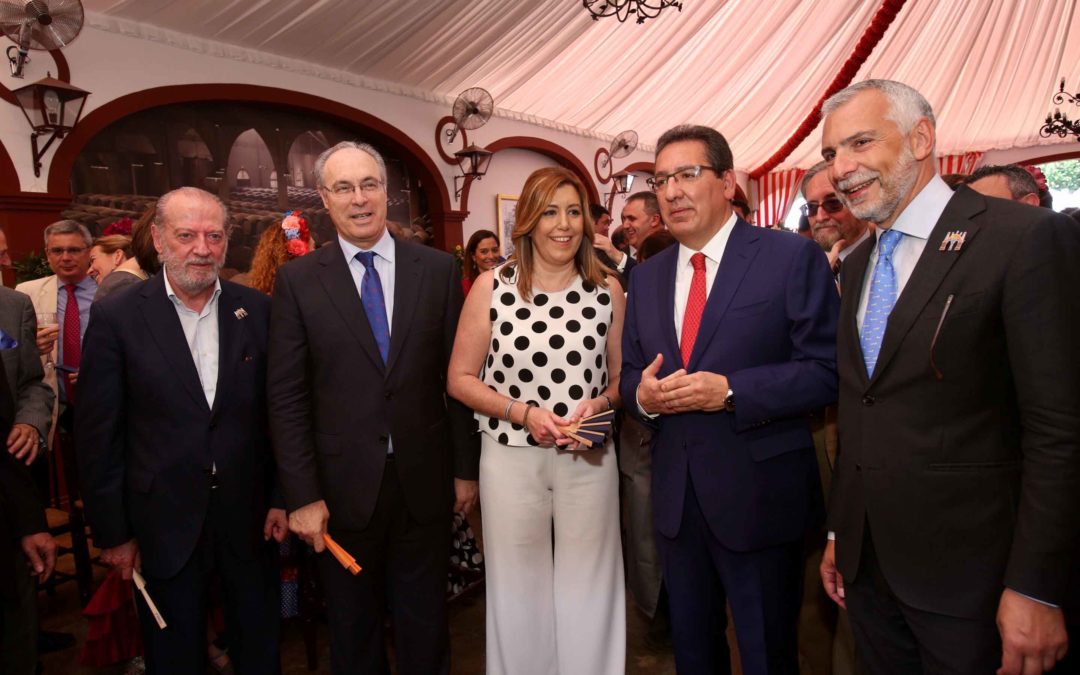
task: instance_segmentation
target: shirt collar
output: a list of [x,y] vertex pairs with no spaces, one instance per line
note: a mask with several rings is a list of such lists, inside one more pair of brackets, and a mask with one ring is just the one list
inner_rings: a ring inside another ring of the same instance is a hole
[[[940,177],[936,174],[921,190],[897,218],[890,228],[912,237],[927,240],[954,193]],[[882,228],[877,228],[880,233]]]
[[[719,264],[726,248],[727,242],[738,219],[733,210],[728,219],[723,225],[701,249],[707,259]],[[679,243],[678,265],[682,267],[688,265],[692,255],[697,252]]]
[[[169,280],[169,276],[167,270],[163,268],[162,273],[167,296],[176,306],[192,311],[177,296]],[[204,308],[204,312],[217,299],[221,292],[220,278],[215,278],[214,292]]]
[[[98,284],[89,276],[87,276],[74,285],[81,290],[95,290]],[[57,278],[57,282],[58,288],[62,289],[66,288],[67,284]]]
[[872,229],[867,227],[859,237],[853,242],[840,251],[838,255],[840,260],[842,261],[860,244],[870,236]]
[[338,240],[341,248],[345,257],[347,263],[351,262],[356,256],[356,254],[362,251],[372,251],[377,255],[391,263],[395,261],[395,243],[387,228],[384,228],[383,234],[377,242],[369,249],[363,249],[347,241],[339,233]]

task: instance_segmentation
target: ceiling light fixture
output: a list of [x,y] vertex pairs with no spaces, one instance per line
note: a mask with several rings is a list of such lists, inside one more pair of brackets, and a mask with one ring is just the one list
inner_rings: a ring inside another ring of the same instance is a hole
[[583,0],[583,5],[590,13],[594,21],[603,17],[616,16],[620,22],[624,22],[629,18],[633,16],[638,24],[643,24],[646,19],[656,18],[666,8],[673,7],[681,13],[682,3],[676,0]]
[[[1061,113],[1059,108],[1052,115],[1048,113],[1045,123],[1040,130],[1040,137],[1047,138],[1055,135],[1064,138],[1071,134],[1076,136],[1080,141],[1080,121],[1070,120],[1066,114]],[[1080,91],[1076,95],[1068,93],[1065,89],[1065,78],[1061,79],[1059,91],[1055,93],[1052,99],[1057,106],[1068,102],[1080,107]]]

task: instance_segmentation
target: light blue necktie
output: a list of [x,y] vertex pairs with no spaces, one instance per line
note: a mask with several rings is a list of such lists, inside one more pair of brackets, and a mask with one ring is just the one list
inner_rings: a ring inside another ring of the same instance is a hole
[[387,362],[390,343],[390,328],[388,322],[384,295],[380,277],[374,266],[374,251],[361,251],[356,254],[356,258],[365,266],[365,273],[361,285],[361,300],[384,364]]
[[904,233],[890,229],[881,234],[878,241],[878,255],[871,283],[871,287],[861,331],[860,341],[868,375],[873,375],[889,315],[897,299],[897,279],[892,260],[892,256]]

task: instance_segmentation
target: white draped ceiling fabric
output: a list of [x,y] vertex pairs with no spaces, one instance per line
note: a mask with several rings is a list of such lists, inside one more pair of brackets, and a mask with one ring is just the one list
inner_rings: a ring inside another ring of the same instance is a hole
[[[732,146],[737,169],[752,171],[780,149],[816,105],[883,4],[881,0],[684,0],[682,13],[669,10],[642,25],[608,19],[593,22],[579,0],[183,0],[84,0],[90,26],[134,35],[133,25],[276,55],[397,87],[409,96],[453,98],[458,92],[475,85],[491,91],[499,114],[597,138],[599,147],[619,131],[635,129],[648,150],[666,128],[687,121],[721,129]],[[1068,142],[1039,138],[1038,129],[1051,106],[1050,97],[1063,76],[1071,89],[1080,87],[1080,0],[907,0],[853,80],[875,77],[901,80],[921,90],[937,112],[939,155]],[[809,168],[820,156],[820,126],[774,169]]]

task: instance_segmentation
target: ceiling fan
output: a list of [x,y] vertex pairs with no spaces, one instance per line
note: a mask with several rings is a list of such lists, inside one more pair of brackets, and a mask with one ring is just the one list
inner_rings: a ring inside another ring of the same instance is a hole
[[84,22],[84,11],[80,0],[0,0],[0,30],[16,44],[6,49],[13,77],[23,78],[23,70],[31,49],[46,51],[63,48],[79,34]]

